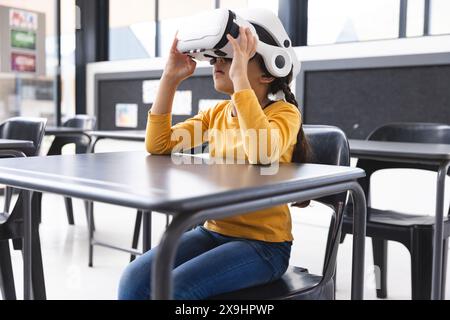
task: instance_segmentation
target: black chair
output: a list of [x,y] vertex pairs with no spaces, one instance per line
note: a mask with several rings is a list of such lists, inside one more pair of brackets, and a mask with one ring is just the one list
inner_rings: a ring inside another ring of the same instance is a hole
[[[14,282],[9,244],[9,239],[13,240],[14,249],[18,250],[22,250],[23,226],[23,193],[19,192],[18,199],[11,213],[7,210],[4,212],[0,213],[0,289],[2,293],[3,299],[16,299]],[[39,154],[42,139],[45,131],[46,119],[16,117],[8,120],[0,124],[0,138],[7,139],[24,140],[33,141],[33,148],[21,149],[23,156],[35,156]],[[41,193],[33,192],[32,201],[33,218],[32,229],[32,241],[35,248],[33,255],[33,294],[36,299],[45,299],[46,294],[45,290],[43,269],[39,236],[39,228]],[[8,152],[4,153],[0,150],[0,157],[7,157],[11,156]]]
[[[367,228],[366,235],[372,238],[374,261],[377,277],[379,274],[377,293],[378,298],[387,298],[387,240],[401,242],[409,251],[411,256],[412,299],[431,299],[432,260],[434,216],[426,216],[414,215],[388,210],[381,210],[367,207]],[[367,139],[381,141],[428,143],[450,144],[450,126],[444,124],[422,123],[394,123],[379,127],[371,133]],[[378,170],[396,168],[410,168],[437,171],[437,167],[428,165],[400,163],[360,159],[356,165],[366,171],[366,177],[359,181],[365,193],[367,199],[369,199],[370,181],[372,174]],[[450,235],[450,222],[447,217],[444,223],[444,230],[443,283],[442,298],[444,298],[446,274],[448,239]],[[344,241],[345,234],[352,234],[352,209],[349,205],[345,210],[342,241]]]
[[[332,208],[333,214],[330,224],[325,255],[323,270],[323,275],[318,275],[310,274],[306,269],[294,266],[290,266],[284,275],[278,280],[274,282],[212,297],[211,299],[241,300],[242,299],[284,299],[294,300],[317,299],[335,299],[335,288],[334,277],[336,266],[336,261],[341,231],[343,216],[343,204],[345,203],[347,193],[340,194],[326,197],[316,200]],[[350,161],[349,148],[346,136],[340,129],[331,126],[311,125],[303,125],[304,131],[312,150],[312,157],[309,162],[323,164],[349,166]],[[293,162],[298,162],[300,158],[299,150],[294,150]],[[301,207],[305,204],[297,204]]]
[[[75,143],[76,153],[86,153],[90,144],[90,140],[86,136],[78,135],[74,135],[72,136],[56,136],[51,145],[47,154],[50,155],[58,155],[62,154],[62,149],[65,145]],[[84,130],[95,130],[96,118],[95,116],[83,115],[79,114],[66,120],[62,125],[63,127],[83,129]],[[64,197],[65,204],[67,215],[69,225],[74,225],[74,220],[72,200],[70,197]]]

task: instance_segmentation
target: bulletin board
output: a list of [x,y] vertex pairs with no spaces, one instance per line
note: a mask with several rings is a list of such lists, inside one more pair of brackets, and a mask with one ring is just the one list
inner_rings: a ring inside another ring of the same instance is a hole
[[450,123],[450,55],[446,54],[425,54],[394,57],[367,58],[342,61],[321,61],[313,63],[304,63],[302,72],[297,80],[297,95],[299,102],[303,108],[304,121],[308,124],[326,124],[340,127],[346,134],[348,138],[359,139],[364,139],[374,130],[380,126],[394,122],[417,122]]
[[[148,112],[153,104],[154,96],[157,89],[159,80],[162,74],[162,70],[152,70],[139,72],[101,73],[95,75],[95,109],[97,120],[97,129],[102,130],[145,130]],[[177,91],[172,116],[173,124],[183,121],[197,114],[199,110],[199,105],[204,108],[214,106],[218,100],[229,99],[229,96],[219,93],[215,90],[210,68],[196,70],[194,75],[182,82]]]

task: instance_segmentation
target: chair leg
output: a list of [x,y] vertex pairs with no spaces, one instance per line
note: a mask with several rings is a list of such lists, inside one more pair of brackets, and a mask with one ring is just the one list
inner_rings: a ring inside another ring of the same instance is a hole
[[382,239],[372,238],[372,242],[374,263],[375,269],[376,289],[376,293],[378,298],[387,298],[387,263],[388,245],[388,241]]
[[340,244],[344,243],[346,235],[346,234],[343,230],[341,233],[340,240]]
[[412,241],[412,245],[410,249],[411,257],[411,269],[412,291],[412,300],[431,300],[432,268],[433,238],[431,230],[423,230],[417,229],[413,231]]
[[443,300],[445,300],[446,279],[446,275],[448,258],[448,242],[449,238],[447,238],[444,240],[443,247],[443,259],[442,278],[442,282],[441,287],[442,285],[441,298]]
[[41,247],[40,243],[39,230],[33,230],[33,251],[32,262],[33,266],[32,270],[33,292],[33,298],[36,300],[46,300],[46,294],[44,274],[43,267]]
[[68,197],[64,197],[65,206],[67,215],[67,217],[69,225],[74,225],[74,219],[73,210],[72,199]]
[[2,240],[0,243],[0,289],[4,300],[16,300],[16,296],[11,258],[9,245],[8,240]]
[[12,239],[13,246],[14,250],[22,250],[23,244],[23,242],[21,238],[17,238],[19,239]]
[[[138,210],[136,216],[134,231],[133,235],[132,246],[133,249],[137,249],[138,245],[139,238],[141,225],[142,219],[142,211]],[[130,258],[130,262],[132,262],[137,257],[133,254],[131,254]]]
[[32,209],[34,214],[35,212],[35,217],[33,217],[33,226],[32,235],[33,251],[32,262],[33,296],[35,300],[46,300],[46,293],[44,275],[41,248],[39,230],[39,223],[38,219],[41,215],[41,209],[42,193],[34,192],[33,194]]

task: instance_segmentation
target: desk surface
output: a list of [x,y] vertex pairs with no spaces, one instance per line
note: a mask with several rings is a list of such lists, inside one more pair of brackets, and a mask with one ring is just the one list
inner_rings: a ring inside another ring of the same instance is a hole
[[364,177],[364,171],[358,168],[332,166],[313,164],[281,164],[276,175],[261,175],[261,166],[253,165],[206,164],[204,159],[187,155],[173,155],[174,160],[192,162],[194,158],[199,164],[175,164],[169,156],[152,155],[140,152],[123,152],[36,157],[23,159],[0,159],[0,183],[15,187],[48,192],[131,207],[173,213],[188,210],[194,210],[223,205],[239,201],[266,198],[284,192],[304,190],[329,184],[349,181]]
[[146,131],[144,130],[107,130],[103,131],[90,131],[89,134],[90,136],[98,138],[115,139],[127,140],[140,141],[144,141],[145,139]]
[[0,149],[10,149],[19,150],[29,148],[34,148],[34,144],[32,141],[24,140],[3,139],[0,139]]
[[354,140],[350,139],[349,142],[351,155],[355,157],[362,158],[366,157],[370,158],[377,157],[383,157],[405,159],[430,160],[437,161],[450,160],[450,145],[446,144],[414,143],[394,142],[363,140]]
[[83,134],[89,132],[88,130],[83,129],[79,128],[63,127],[46,127],[45,130],[45,135],[49,135],[68,134]]

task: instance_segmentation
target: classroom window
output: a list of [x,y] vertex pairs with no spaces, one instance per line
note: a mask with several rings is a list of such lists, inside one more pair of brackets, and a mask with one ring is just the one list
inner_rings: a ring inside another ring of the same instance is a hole
[[[0,121],[16,116],[37,117],[43,117],[48,119],[47,125],[55,125],[55,91],[56,58],[55,33],[56,9],[54,0],[25,1],[21,0],[0,0],[0,4],[6,12],[8,19],[0,21],[3,31],[0,36],[10,35],[10,43],[2,39],[0,58],[3,64],[0,74]],[[70,90],[71,82],[67,72],[67,77],[63,77],[62,86],[68,88],[64,98],[68,108],[74,107],[74,97]],[[73,52],[72,48],[63,53],[68,65]],[[67,4],[64,4],[64,15],[68,10]]]
[[382,39],[397,38],[399,34],[399,20],[400,0],[313,0],[308,2],[308,45],[331,44],[336,43]]
[[61,89],[62,93],[61,112],[63,119],[72,116],[76,113],[75,106],[75,52],[76,42],[75,38],[76,24],[76,11],[75,0],[65,0],[61,2],[61,72],[62,84]]
[[231,9],[231,10],[235,9],[244,8],[266,8],[272,11],[277,14],[278,14],[278,1],[274,0],[221,0],[220,3],[220,7],[225,8]]
[[430,17],[430,34],[434,35],[441,34],[446,34],[450,33],[450,1],[446,0],[431,0],[430,7],[431,14]]
[[160,40],[161,46],[161,55],[165,57],[168,53],[176,32],[184,17],[196,14],[203,11],[214,9],[214,5],[213,1],[209,0],[184,1],[174,0],[165,0],[159,2],[160,8],[159,13],[161,36]]
[[407,20],[406,33],[407,37],[422,36],[424,32],[424,20],[425,0],[408,0],[407,9]]
[[109,60],[115,60],[133,59],[155,57],[155,0],[109,0],[109,23],[110,27],[109,36]]

